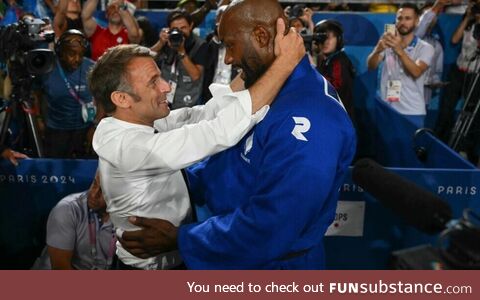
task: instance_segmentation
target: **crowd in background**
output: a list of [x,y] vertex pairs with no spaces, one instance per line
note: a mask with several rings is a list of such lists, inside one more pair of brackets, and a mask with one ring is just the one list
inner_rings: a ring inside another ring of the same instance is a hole
[[[229,0],[207,0],[202,6],[191,0],[180,0],[167,18],[167,25],[158,32],[146,17],[134,18],[136,8],[154,7],[147,1],[128,2],[121,0],[104,2],[107,21],[105,28],[93,17],[102,4],[97,0],[67,0],[49,1],[21,6],[15,0],[11,0],[0,8],[4,24],[21,19],[50,16],[52,21],[44,27],[53,30],[56,40],[51,46],[57,57],[53,70],[38,77],[33,88],[36,110],[36,122],[45,146],[45,156],[53,158],[77,158],[96,157],[91,148],[92,135],[100,119],[112,108],[96,106],[87,85],[88,70],[108,48],[121,44],[140,44],[157,53],[156,62],[164,77],[170,84],[171,91],[167,99],[171,109],[204,104],[211,96],[208,86],[212,83],[228,84],[240,71],[238,67],[225,60],[228,45],[222,43],[218,35],[218,23]],[[446,142],[453,126],[454,106],[478,70],[476,24],[480,22],[480,10],[476,10],[477,1],[472,1],[464,10],[464,18],[451,40],[455,43],[462,42],[462,51],[449,76],[450,86],[443,82],[443,50],[438,38],[432,30],[439,14],[452,7],[459,10],[460,1],[438,0],[428,2],[420,8],[414,5],[374,4],[326,4],[285,6],[285,12],[290,25],[312,42],[307,45],[310,62],[335,88],[354,124],[356,120],[353,99],[353,86],[355,78],[355,68],[344,50],[343,29],[339,21],[323,20],[315,24],[312,19],[313,11],[350,11],[393,12],[397,14],[395,28],[383,34],[368,59],[368,68],[375,69],[383,62],[380,93],[383,99],[420,128],[424,126],[426,107],[435,89],[443,88],[447,91],[440,101],[440,116],[434,131]],[[77,223],[80,230],[69,228],[62,233],[71,240],[54,238],[47,233],[48,253],[44,252],[43,259],[53,258],[51,263],[54,268],[107,269],[112,265],[114,234],[96,178],[89,191],[63,199],[50,216],[48,231],[66,227],[62,224],[70,220],[68,214],[58,212],[78,210],[82,220]],[[216,12],[215,27],[205,40],[195,35],[194,30],[212,9]],[[477,119],[474,132],[464,149],[472,162],[477,162],[480,138]],[[100,251],[89,243],[91,225],[104,237]],[[16,163],[16,158],[25,158],[22,154],[0,145],[1,156]],[[88,252],[100,253],[92,260]],[[474,90],[476,100],[479,91]]]
[[[228,83],[239,71],[237,66],[224,63],[226,47],[219,40],[217,26],[222,12],[229,0],[208,0],[201,3],[194,0],[183,0],[176,3],[168,17],[166,26],[158,32],[154,25],[145,16],[135,17],[135,9],[159,6],[159,2],[114,0],[105,1],[91,0],[25,1],[10,0],[1,3],[0,12],[3,26],[15,21],[38,17],[45,18],[44,30],[53,30],[56,42],[50,45],[58,57],[54,70],[37,78],[33,88],[35,104],[37,127],[45,147],[45,156],[55,158],[77,158],[96,157],[90,146],[95,126],[104,115],[102,108],[95,106],[86,84],[86,78],[89,67],[109,48],[119,44],[133,43],[147,46],[157,53],[157,64],[172,87],[168,100],[172,109],[206,103],[210,96],[208,86],[212,83]],[[397,29],[399,35],[383,36],[369,58],[368,67],[375,70],[384,60],[380,85],[380,95],[402,114],[409,117],[419,128],[423,127],[427,106],[433,94],[442,89],[446,91],[440,102],[440,117],[434,129],[438,136],[447,143],[454,124],[454,108],[477,70],[477,64],[472,64],[470,56],[476,55],[473,35],[477,17],[474,0],[467,5],[457,0],[424,1],[424,6],[413,9],[413,18],[418,17],[418,25],[414,21],[405,29],[401,23],[411,16],[398,18],[398,13],[403,7],[392,3],[378,4],[323,3],[304,5],[284,5],[288,22],[312,42],[306,43],[312,64],[336,89],[354,123],[353,85],[356,73],[352,63],[344,51],[343,30],[341,24],[333,20],[324,20],[316,24],[312,20],[313,11],[348,11],[397,12]],[[455,69],[449,73],[449,77],[460,76],[461,80],[443,80],[443,48],[437,36],[433,30],[438,14],[444,12],[464,12],[464,20],[451,40],[455,43],[462,42],[462,53]],[[197,36],[194,30],[205,18],[210,11],[216,11],[215,27],[205,40]],[[478,142],[469,142],[463,149],[470,160],[477,165],[479,148]],[[105,28],[94,16],[96,11],[104,8],[107,21]],[[12,157],[10,149],[3,150],[4,157]],[[473,132],[477,131],[478,121],[474,121]],[[474,141],[479,138],[474,135],[469,138]],[[402,98],[411,102],[395,101]],[[392,70],[400,72],[392,75]],[[409,32],[404,35],[403,28]]]

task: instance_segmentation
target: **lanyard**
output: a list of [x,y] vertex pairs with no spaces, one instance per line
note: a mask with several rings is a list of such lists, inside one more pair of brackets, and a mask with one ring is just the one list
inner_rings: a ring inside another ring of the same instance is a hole
[[[91,254],[94,259],[94,263],[96,264],[98,260],[97,241],[97,234],[100,230],[99,216],[92,209],[88,208],[88,226],[89,238],[90,250]],[[109,248],[107,255],[107,259],[105,269],[109,268],[112,263],[115,250],[116,238],[115,232],[112,228],[112,237],[110,241]]]
[[83,105],[85,104],[80,98],[73,88],[72,87],[70,83],[67,79],[65,75],[64,71],[60,64],[58,60],[57,61],[57,66],[59,70],[61,76],[64,81],[67,88],[72,97],[78,101],[81,105]]

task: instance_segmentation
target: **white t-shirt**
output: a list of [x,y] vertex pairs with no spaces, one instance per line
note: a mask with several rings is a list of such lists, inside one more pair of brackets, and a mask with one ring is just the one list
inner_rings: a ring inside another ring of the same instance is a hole
[[[389,80],[400,80],[401,84],[400,99],[398,102],[387,102],[396,110],[401,114],[408,115],[426,115],[424,88],[425,78],[427,71],[422,74],[419,78],[415,79],[405,71],[403,65],[397,55],[390,49],[386,49],[382,55],[384,55],[384,61],[381,76],[381,96],[386,102],[387,90],[387,85]],[[418,60],[422,61],[430,67],[434,54],[434,48],[424,41],[416,37],[412,42],[405,50],[407,54],[414,62]]]
[[462,42],[461,52],[457,58],[456,64],[460,69],[469,73],[473,73],[477,72],[480,68],[480,55],[478,46],[478,42],[473,36],[475,25],[472,25],[469,30],[465,30],[463,35]]
[[[176,226],[191,221],[191,209],[186,185],[179,170],[234,145],[257,123],[263,118],[268,110],[267,105],[255,114],[251,114],[251,99],[248,91],[233,93],[228,86],[211,85],[210,89],[214,98],[204,106],[174,110],[165,118],[156,121],[153,128],[148,126],[130,123],[111,117],[103,119],[97,127],[93,140],[93,147],[99,157],[99,167],[102,189],[110,217],[120,236],[123,231],[139,230],[128,221],[129,216],[166,219]],[[167,269],[179,265],[182,261],[177,251],[167,253],[147,259],[140,259],[130,254],[117,242],[117,255],[125,264],[144,269]],[[154,134],[155,129],[160,132]]]

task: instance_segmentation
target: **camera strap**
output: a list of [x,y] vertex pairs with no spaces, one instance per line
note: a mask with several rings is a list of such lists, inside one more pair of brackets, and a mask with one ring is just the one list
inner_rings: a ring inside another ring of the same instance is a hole
[[61,76],[64,81],[67,88],[69,92],[75,100],[76,99],[82,106],[85,105],[85,104],[78,95],[75,91],[66,77],[65,73],[58,60],[57,61],[57,66]]

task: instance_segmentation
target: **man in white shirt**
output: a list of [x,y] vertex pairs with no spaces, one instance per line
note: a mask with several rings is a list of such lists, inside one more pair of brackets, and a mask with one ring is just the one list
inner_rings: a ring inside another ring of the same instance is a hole
[[372,70],[377,68],[382,61],[384,61],[381,77],[381,98],[388,103],[397,111],[408,119],[418,127],[423,127],[426,112],[424,92],[425,73],[430,66],[434,53],[434,48],[416,36],[414,32],[419,22],[419,11],[417,5],[410,3],[405,3],[398,9],[396,17],[396,33],[387,32],[380,39],[373,51],[369,56],[367,62],[368,68]]
[[[284,37],[285,25],[282,20],[278,24],[275,48],[276,60],[263,76],[247,90],[241,91],[243,83],[236,79],[230,86],[211,86],[213,98],[204,106],[180,109],[170,112],[166,98],[171,86],[162,78],[148,48],[132,45],[122,45],[111,49],[98,60],[89,77],[90,88],[94,97],[112,117],[103,119],[98,126],[93,139],[93,147],[99,157],[99,166],[102,188],[107,205],[107,209],[119,235],[125,230],[129,231],[139,229],[128,222],[128,216],[138,216],[167,219],[176,226],[191,220],[191,209],[186,185],[179,170],[234,145],[266,114],[268,107],[287,78],[305,53],[302,39],[293,29]],[[183,263],[176,250],[148,259],[140,259],[130,254],[118,244],[117,255],[122,262],[131,267],[145,269],[172,269]]]

